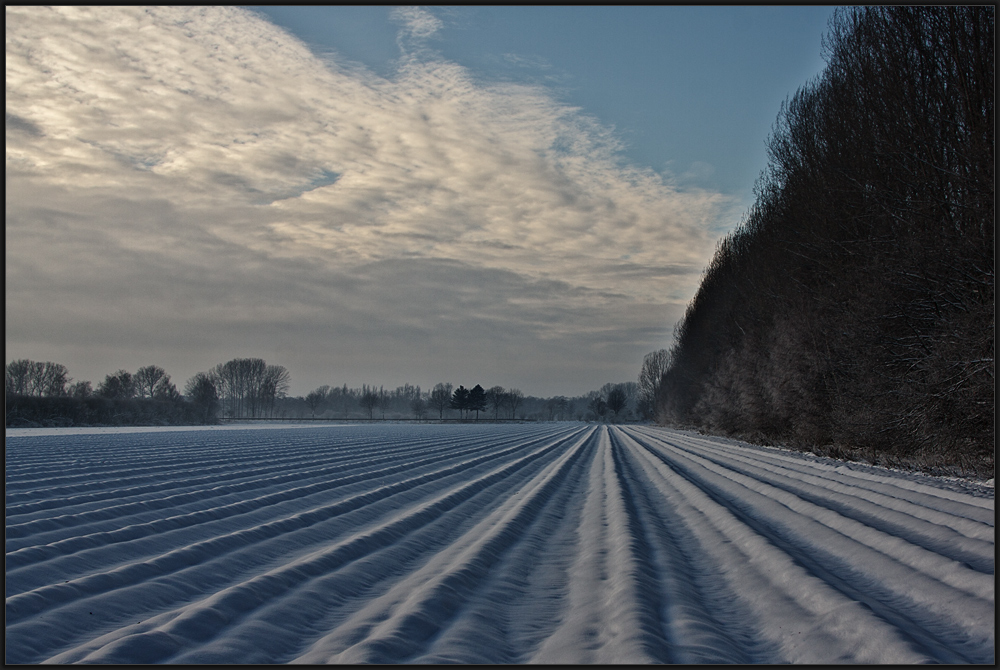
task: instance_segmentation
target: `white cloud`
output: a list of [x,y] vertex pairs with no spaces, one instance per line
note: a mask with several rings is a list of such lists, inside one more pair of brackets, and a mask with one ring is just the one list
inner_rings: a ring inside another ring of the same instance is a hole
[[[420,277],[386,272],[370,281],[425,283],[424,273],[450,268],[468,282],[467,326],[477,319],[520,324],[525,338],[581,338],[582,347],[595,347],[592,332],[643,333],[624,347],[650,347],[648,330],[680,313],[712,252],[718,220],[732,204],[719,194],[701,190],[678,191],[653,172],[622,164],[614,133],[537,86],[478,83],[463,67],[426,53],[404,59],[390,79],[314,56],[302,43],[248,11],[225,7],[137,8],[7,7],[7,317],[23,317],[14,337],[40,341],[30,333],[42,300],[54,305],[75,294],[71,313],[109,308],[123,290],[131,295],[130,330],[158,299],[155,286],[180,286],[192,292],[172,319],[194,320],[223,340],[244,337],[223,315],[227,305],[251,305],[268,286],[270,306],[253,310],[256,318],[284,325],[299,320],[326,323],[311,305],[317,285],[329,285],[328,306],[346,307],[358,325],[377,312],[378,328],[434,328],[437,295],[409,291],[408,316],[395,323],[385,312],[388,294],[377,304],[349,278],[395,262]],[[440,21],[424,9],[404,8],[393,11],[408,39],[425,40],[441,29]],[[507,291],[494,290],[496,276],[506,277]],[[520,317],[549,312],[561,320]]]
[[431,37],[443,27],[442,22],[427,10],[417,7],[408,6],[394,8],[391,14],[392,18],[403,25],[402,34],[419,39],[425,39]]

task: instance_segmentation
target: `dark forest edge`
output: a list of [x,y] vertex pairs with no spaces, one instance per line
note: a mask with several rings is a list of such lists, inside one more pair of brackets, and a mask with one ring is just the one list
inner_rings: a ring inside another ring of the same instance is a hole
[[994,477],[994,6],[896,6],[837,9],[823,44],[827,68],[783,105],[768,143],[769,163],[755,186],[756,201],[739,226],[719,243],[699,290],[675,329],[672,349],[658,352],[660,377],[653,382],[657,419],[662,423],[764,444],[779,444],[827,455],[948,473]]

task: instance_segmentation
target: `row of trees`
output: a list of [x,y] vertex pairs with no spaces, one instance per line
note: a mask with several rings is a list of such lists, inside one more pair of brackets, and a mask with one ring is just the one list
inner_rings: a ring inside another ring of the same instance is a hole
[[457,415],[459,419],[488,417],[494,420],[549,420],[625,421],[645,418],[638,412],[638,386],[634,381],[617,384],[605,384],[602,388],[577,397],[556,396],[548,398],[528,397],[519,389],[494,386],[487,389],[478,384],[469,389],[461,385],[456,388],[451,383],[439,383],[429,392],[422,392],[419,386],[405,385],[390,391],[383,387],[365,386],[355,389],[321,386],[302,398],[286,398],[281,404],[282,416],[338,419],[357,418],[421,419],[434,418],[441,420]]
[[470,390],[460,385],[456,390],[451,383],[439,383],[430,392],[422,393],[420,387],[407,384],[392,391],[379,387],[364,385],[359,389],[349,389],[346,385],[341,388],[324,385],[307,394],[304,399],[312,417],[348,418],[354,406],[359,406],[370,419],[374,419],[377,412],[382,420],[387,417],[400,418],[412,414],[413,418],[424,419],[431,411],[436,411],[439,419],[443,419],[446,411],[450,409],[458,411],[460,418],[467,418],[473,411],[478,420],[480,412],[491,412],[494,419],[504,418],[513,419],[524,402],[525,395],[518,389],[505,389],[498,385],[487,390],[478,384]]
[[290,375],[285,367],[278,365],[268,365],[262,358],[237,358],[222,364],[218,364],[203,377],[214,385],[225,416],[235,418],[257,418],[271,416],[277,399],[286,395],[289,388]]
[[180,396],[162,367],[152,365],[140,368],[134,375],[123,369],[106,377],[95,392],[90,381],[72,382],[64,365],[47,361],[42,363],[20,358],[8,364],[5,371],[5,392],[9,395],[33,397],[63,397],[86,398],[95,394],[104,398],[126,400],[134,398],[145,398],[165,400],[175,400]]
[[269,365],[260,358],[237,358],[194,376],[186,383],[184,395],[180,394],[163,367],[152,365],[139,368],[134,374],[122,369],[106,376],[95,391],[89,381],[72,382],[65,365],[49,362],[36,362],[24,359],[10,362],[5,368],[5,388],[8,426],[13,421],[35,422],[39,421],[121,423],[154,422],[211,423],[220,415],[231,418],[265,417],[272,414],[278,401],[286,396],[289,385],[289,373],[283,366]]
[[65,366],[51,362],[38,362],[23,359],[10,362],[5,368],[5,408],[7,425],[104,425],[108,424],[171,425],[185,425],[203,422],[195,405],[185,403],[167,374],[159,366],[147,366],[132,374],[124,370],[108,375],[95,391],[89,381],[72,381]]
[[642,371],[642,397],[663,420],[721,433],[794,444],[851,445],[894,454],[935,453],[976,460],[992,470],[994,442],[994,6],[886,6],[837,9],[824,42],[827,69],[784,104],[768,145],[770,163],[755,187],[756,202],[739,227],[721,241],[698,291],[676,329],[674,347]]
[[582,396],[541,398],[526,395],[519,389],[494,386],[487,389],[478,384],[470,388],[440,382],[428,393],[408,383],[393,390],[367,385],[357,388],[321,386],[302,398],[288,396],[289,373],[283,366],[267,365],[263,359],[237,358],[192,376],[180,394],[163,368],[150,364],[132,373],[123,369],[107,375],[94,391],[90,382],[72,382],[63,364],[17,360],[6,365],[7,424],[54,423],[58,425],[93,423],[129,424],[148,423],[211,423],[220,418],[293,418],[370,419],[435,418],[439,420],[456,415],[463,419],[487,417],[496,420],[550,420],[627,421],[646,417],[639,409],[639,386],[634,382],[610,384]]

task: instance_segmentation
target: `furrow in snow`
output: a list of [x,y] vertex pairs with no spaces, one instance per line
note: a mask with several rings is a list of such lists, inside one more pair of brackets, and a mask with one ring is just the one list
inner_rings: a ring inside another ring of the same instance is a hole
[[659,576],[661,617],[664,637],[669,647],[669,661],[676,663],[745,663],[765,662],[775,657],[773,650],[759,640],[755,630],[748,626],[749,613],[734,606],[731,594],[720,588],[722,581],[711,568],[712,557],[701,551],[693,534],[655,484],[656,475],[648,472],[637,459],[634,441],[618,435],[624,481],[637,516],[641,521],[649,549],[650,561]]
[[[948,561],[903,541],[891,537],[769,485],[724,468],[702,458],[673,449],[657,449],[654,454],[745,519],[757,532],[777,543],[816,574],[854,599],[861,601],[927,646],[929,651],[943,662],[978,662],[984,648],[993,646],[992,579],[951,561],[954,574],[948,573]],[[966,592],[988,591],[979,597],[966,597],[956,587],[940,580],[947,575],[950,582],[961,584]],[[873,548],[865,540],[878,546]]]
[[136,630],[118,631],[87,644],[53,657],[51,662],[116,662],[123,657],[133,658],[143,649],[140,662],[165,662],[185,645],[197,644],[213,637],[230,623],[309,579],[337,569],[379,548],[398,542],[407,535],[488,486],[509,476],[530,463],[548,454],[561,452],[566,440],[558,441],[448,492],[425,504],[412,508],[381,526],[358,534],[334,545],[300,557],[295,561],[254,577],[249,580],[222,590],[208,598],[151,619]]
[[718,500],[677,470],[675,463],[662,458],[660,452],[641,441],[633,451],[648,472],[659,474],[658,489],[694,537],[703,553],[711,558],[717,575],[738,606],[749,612],[763,643],[772,647],[777,656],[768,662],[801,663],[903,663],[926,662],[934,660],[907,636],[874,614],[869,608],[847,597],[802,566],[794,556],[787,554],[745,523],[729,504]]
[[320,639],[295,661],[299,662],[374,663],[403,662],[423,651],[428,641],[447,627],[508,549],[518,540],[544,503],[565,480],[573,465],[585,451],[586,436],[579,436],[563,448],[560,457],[512,496],[498,509],[434,559],[381,597],[377,598],[330,634]]
[[[926,562],[938,565],[927,568],[938,577],[959,588],[966,588],[966,584],[956,576],[968,568],[983,573],[983,577],[969,576],[981,585],[971,592],[976,596],[992,599],[994,557],[993,528],[962,517],[924,508],[871,491],[861,492],[835,482],[800,471],[792,472],[761,463],[741,453],[712,449],[693,450],[672,445],[681,451],[704,458],[722,467],[773,486],[797,497],[835,512],[889,536],[875,536],[873,543],[884,548],[899,544],[897,538],[919,548],[911,550],[905,545],[900,550],[913,554],[913,561],[923,555]],[[965,529],[964,534],[953,530],[955,526]],[[954,562],[967,564],[955,568]]]
[[[225,493],[241,493],[234,502],[205,508],[204,503],[216,499],[217,490],[187,493],[179,500],[175,499],[174,504],[197,501],[201,503],[197,511],[165,517],[160,514],[152,521],[123,525],[114,508],[109,511],[110,518],[119,521],[115,529],[76,535],[42,545],[32,544],[20,549],[8,542],[7,567],[9,573],[24,565],[36,565],[44,561],[90,548],[107,546],[196,525],[208,521],[217,521],[287,501],[305,498],[310,495],[372,480],[381,480],[387,476],[463,458],[485,450],[477,449],[459,450],[445,458],[438,454],[422,459],[400,463],[391,457],[384,459],[396,463],[389,467],[320,481],[309,485],[281,489],[258,497],[247,498],[245,493],[264,488],[271,491],[283,483],[335,473],[336,469],[294,473],[258,482],[251,488],[243,486],[227,487]],[[518,450],[526,450],[535,446],[537,440],[529,440],[501,452],[489,451],[491,457],[501,457]],[[158,503],[151,508],[158,509],[168,505]]]
[[[6,612],[8,624],[36,614],[59,603],[74,600],[86,594],[100,593],[181,569],[242,546],[299,529],[428,482],[462,471],[480,463],[500,457],[496,454],[487,454],[435,471],[376,488],[341,501],[302,512],[264,524],[218,536],[177,549],[163,555],[121,566],[113,570],[78,578],[65,583],[46,586],[6,598]],[[533,454],[519,459],[516,463],[539,456],[552,448],[548,446]]]

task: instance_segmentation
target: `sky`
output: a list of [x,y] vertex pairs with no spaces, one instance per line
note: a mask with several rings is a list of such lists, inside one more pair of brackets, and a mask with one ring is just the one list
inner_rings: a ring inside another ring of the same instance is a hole
[[62,362],[73,379],[98,383],[115,370],[160,364],[181,389],[190,376],[236,357],[259,357],[289,369],[293,396],[323,385],[502,385],[540,396],[583,394],[608,382],[636,380],[644,354],[671,345],[673,327],[695,292],[719,239],[739,223],[767,157],[765,143],[783,101],[824,68],[821,40],[833,7],[6,7],[6,358]]

